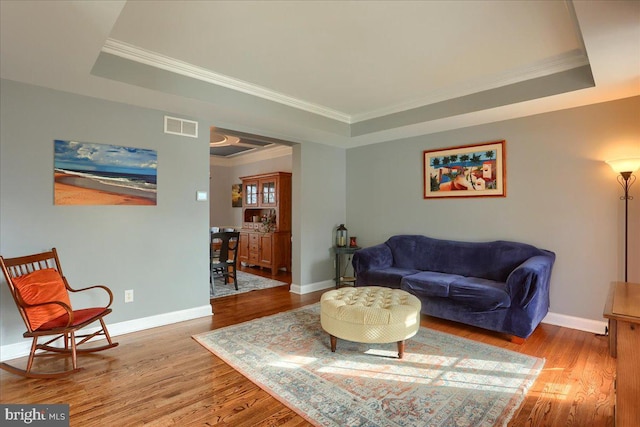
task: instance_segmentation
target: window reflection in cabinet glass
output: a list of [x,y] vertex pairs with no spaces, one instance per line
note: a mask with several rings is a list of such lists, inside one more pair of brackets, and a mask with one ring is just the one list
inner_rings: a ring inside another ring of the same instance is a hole
[[257,205],[258,198],[258,193],[257,184],[247,184],[245,189],[246,197],[245,203],[248,205]]
[[262,203],[265,204],[272,204],[276,203],[275,197],[276,199],[275,191],[276,187],[274,182],[268,182],[263,184],[262,189],[263,192],[262,197],[263,195]]

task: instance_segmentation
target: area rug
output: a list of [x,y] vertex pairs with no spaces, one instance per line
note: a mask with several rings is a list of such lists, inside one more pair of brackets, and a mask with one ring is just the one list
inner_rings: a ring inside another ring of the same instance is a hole
[[263,289],[287,285],[287,283],[278,281],[247,273],[241,271],[237,271],[238,287],[237,291],[233,283],[225,284],[222,277],[216,278],[214,280],[213,292],[210,296],[210,298],[218,298],[230,295],[238,294],[255,290]]
[[421,327],[416,335],[406,342],[404,359],[397,359],[397,344],[363,344],[338,340],[337,351],[331,354],[329,338],[320,325],[320,307],[318,303],[302,308],[193,336],[199,343],[314,425],[319,426],[415,427],[458,426],[490,427],[507,425],[544,365],[544,360]]

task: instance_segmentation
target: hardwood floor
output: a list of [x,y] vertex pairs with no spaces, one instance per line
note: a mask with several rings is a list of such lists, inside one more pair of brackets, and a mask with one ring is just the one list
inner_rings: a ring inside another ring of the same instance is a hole
[[[174,425],[235,426],[309,426],[307,422],[198,344],[191,336],[195,334],[317,302],[324,291],[303,295],[290,294],[285,286],[212,300],[215,316],[203,318],[115,337],[120,346],[102,353],[79,357],[79,363],[85,370],[61,380],[43,380],[25,379],[0,370],[0,402],[5,403],[69,403],[72,426],[135,426],[142,425],[165,426]],[[512,344],[503,335],[429,317],[423,317],[423,326],[546,359],[545,367],[509,426],[613,426],[613,382],[615,370],[614,360],[608,355],[607,338],[585,332],[542,324],[523,345]],[[41,363],[52,366],[63,361],[44,359]],[[290,276],[280,274],[277,279],[290,281]]]

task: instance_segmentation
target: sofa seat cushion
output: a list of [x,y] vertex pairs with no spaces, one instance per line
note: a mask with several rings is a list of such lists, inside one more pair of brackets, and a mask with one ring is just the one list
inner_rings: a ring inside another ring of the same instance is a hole
[[510,307],[511,300],[506,290],[506,283],[474,277],[461,277],[455,279],[449,286],[449,293],[448,297],[453,301],[459,302],[480,311],[488,311]]
[[431,297],[448,297],[450,292],[449,289],[451,283],[458,279],[462,279],[463,276],[452,274],[428,271],[423,271],[418,273],[406,276],[402,279],[401,288],[415,295]]
[[506,283],[474,277],[466,277],[458,275],[429,271],[425,271],[406,276],[401,280],[401,288],[419,297],[426,297],[431,298],[435,297],[446,298],[478,311],[489,311],[501,308],[508,308],[511,304],[511,300],[506,290]]
[[417,273],[420,270],[393,267],[389,267],[381,270],[371,270],[364,272],[358,276],[358,280],[365,282],[368,286],[382,286],[394,288],[400,288],[401,281],[403,277]]

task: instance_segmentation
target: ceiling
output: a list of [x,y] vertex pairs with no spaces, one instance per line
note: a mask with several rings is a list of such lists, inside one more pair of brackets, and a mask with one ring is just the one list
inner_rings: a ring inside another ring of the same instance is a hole
[[[243,162],[262,160],[266,158],[275,157],[282,155],[290,155],[292,151],[286,149],[283,144],[289,145],[288,142],[281,141],[258,135],[245,134],[241,132],[219,128],[211,127],[210,132],[210,156],[219,158],[230,159],[236,159],[243,155]],[[248,153],[252,155],[250,159],[247,157]]]
[[318,142],[347,148],[640,95],[640,1],[314,1],[6,1],[0,1],[0,74],[3,78],[164,111],[209,122],[200,124],[222,129],[229,134],[261,135],[273,142]]

